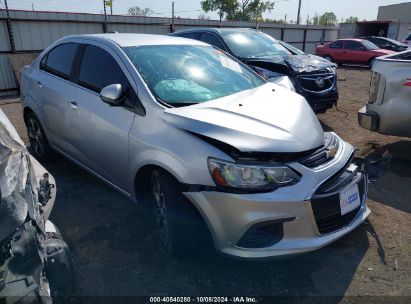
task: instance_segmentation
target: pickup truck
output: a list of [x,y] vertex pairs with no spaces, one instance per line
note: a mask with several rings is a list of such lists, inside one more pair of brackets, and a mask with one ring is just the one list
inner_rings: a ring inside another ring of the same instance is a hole
[[377,58],[372,68],[372,72],[368,102],[358,113],[358,120],[361,127],[371,131],[387,135],[411,137],[411,51],[409,50],[403,52]]

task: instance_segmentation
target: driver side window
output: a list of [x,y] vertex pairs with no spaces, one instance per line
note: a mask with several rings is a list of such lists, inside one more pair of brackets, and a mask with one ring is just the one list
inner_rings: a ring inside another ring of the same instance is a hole
[[98,47],[91,45],[87,45],[85,48],[80,68],[79,77],[79,84],[98,93],[106,86],[116,83],[122,84],[124,91],[129,87],[128,80],[119,66],[112,56],[104,50]]

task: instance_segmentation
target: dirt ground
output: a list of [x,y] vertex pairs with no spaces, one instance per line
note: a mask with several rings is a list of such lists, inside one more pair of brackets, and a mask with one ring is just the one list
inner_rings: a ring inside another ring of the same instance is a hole
[[[356,113],[367,100],[370,77],[370,69],[354,68],[340,68],[338,72],[340,96],[338,110],[333,109],[319,117],[325,129],[334,131],[347,141],[360,148],[360,154],[375,158],[384,153],[393,155],[389,170],[370,186],[368,203],[373,212],[370,218],[356,230],[334,243],[318,251],[290,259],[259,262],[248,262],[232,260],[214,253],[206,253],[184,260],[177,260],[169,257],[159,249],[159,241],[154,229],[154,224],[147,210],[131,203],[122,196],[95,178],[61,158],[45,167],[56,177],[58,193],[52,219],[59,227],[71,247],[78,281],[78,293],[83,296],[135,296],[139,295],[164,296],[222,296],[274,296],[272,303],[292,302],[317,303],[411,303],[411,139],[379,135],[363,130],[358,126]],[[7,114],[27,143],[27,138],[22,119],[20,104],[1,104],[2,110]]]

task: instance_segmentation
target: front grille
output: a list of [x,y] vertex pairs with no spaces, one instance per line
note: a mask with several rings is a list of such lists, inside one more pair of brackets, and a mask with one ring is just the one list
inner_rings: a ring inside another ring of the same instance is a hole
[[302,74],[297,75],[302,87],[305,91],[315,93],[319,93],[330,90],[335,86],[336,79],[336,75],[332,72],[325,71],[323,72],[318,72]]
[[[358,171],[355,175],[351,174],[347,176],[347,180],[341,183],[335,176],[329,180],[334,181],[335,185],[332,195],[321,192],[321,187],[313,197],[311,201],[312,208],[319,233],[324,234],[331,233],[348,225],[356,216],[361,209],[361,205],[345,215],[341,215],[340,202],[340,192],[345,189],[348,189],[358,183],[360,198],[363,199],[366,189],[366,179],[364,174]],[[331,183],[328,183],[328,187],[332,187]],[[343,176],[343,172],[340,176]]]
[[310,168],[314,168],[319,166],[333,159],[338,149],[338,141],[337,137],[330,133],[325,134],[325,141],[324,145],[315,151],[311,154],[299,160],[299,164],[300,163],[305,166]]

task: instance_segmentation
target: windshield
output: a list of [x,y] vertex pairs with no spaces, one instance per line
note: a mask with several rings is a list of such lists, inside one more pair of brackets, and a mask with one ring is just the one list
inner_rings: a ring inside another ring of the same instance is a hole
[[373,43],[367,40],[363,40],[362,43],[366,48],[366,49],[371,50],[379,49],[379,47]]
[[237,57],[246,58],[264,57],[276,55],[284,56],[285,55],[293,55],[290,51],[276,40],[270,36],[266,34],[259,32],[222,32],[221,35],[230,49]]
[[260,78],[240,62],[232,59],[221,51],[209,46],[181,45],[163,45],[159,46],[125,47],[124,50],[145,81],[152,92],[161,101],[173,106],[182,106],[204,102],[226,96],[246,90],[256,88],[266,82]]

